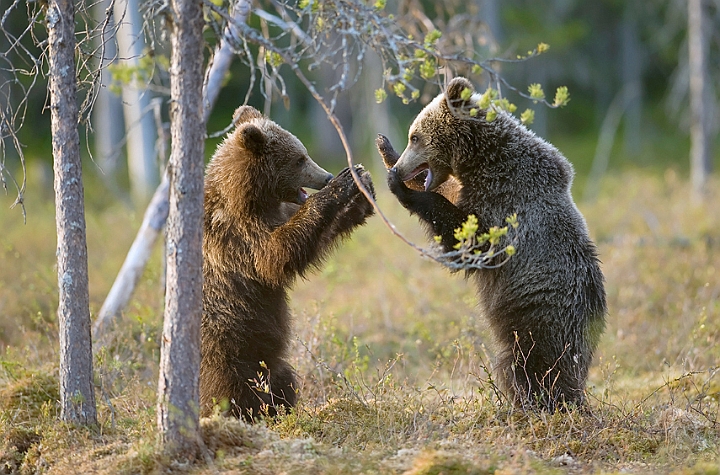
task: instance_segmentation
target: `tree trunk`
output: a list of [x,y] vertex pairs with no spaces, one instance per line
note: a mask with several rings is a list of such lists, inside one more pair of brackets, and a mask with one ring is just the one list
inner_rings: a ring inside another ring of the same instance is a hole
[[691,120],[690,126],[691,138],[691,180],[693,195],[696,200],[701,200],[705,190],[706,181],[711,169],[710,150],[710,143],[707,83],[708,74],[707,65],[707,33],[704,18],[706,13],[703,0],[688,0],[688,37]]
[[180,457],[195,458],[199,449],[199,411],[200,324],[202,312],[202,235],[203,223],[204,131],[202,90],[203,82],[202,60],[203,56],[203,17],[201,0],[172,0],[170,4],[172,22],[171,43],[171,153],[168,168],[170,187],[169,213],[167,223],[167,276],[165,310],[162,340],[158,394],[158,423],[163,449]]
[[[123,106],[120,97],[109,90],[113,77],[107,67],[117,57],[117,50],[114,32],[114,23],[111,16],[108,25],[100,39],[97,46],[101,46],[102,56],[99,63],[100,73],[100,85],[93,111],[94,153],[96,161],[102,170],[102,175],[105,185],[115,191],[117,190],[117,158],[123,142],[124,135],[122,122]],[[97,24],[102,24],[105,20],[111,4],[110,0],[102,0],[93,7],[93,15]]]
[[[144,203],[159,183],[159,167],[155,148],[157,137],[154,120],[150,107],[151,97],[149,91],[139,89],[140,84],[130,84],[124,86],[122,91],[123,107],[126,129],[128,170],[132,196],[136,203]],[[114,8],[115,17],[119,23],[116,37],[118,44],[118,55],[123,64],[137,68],[139,58],[146,54],[142,30],[143,20],[140,14],[137,0],[116,0]]]
[[625,153],[634,157],[640,153],[642,146],[642,86],[643,61],[645,53],[640,38],[638,20],[634,2],[628,2],[625,7],[624,16],[620,27],[622,42],[621,66],[623,86],[627,96],[625,99],[626,109],[624,120],[624,130],[623,145]]
[[75,68],[74,6],[72,0],[50,0],[47,11],[52,142],[54,162],[54,178],[57,236],[57,259],[59,290],[59,306],[58,311],[60,350],[60,384],[61,416],[63,420],[88,424],[97,424],[93,383],[88,284],[88,275],[82,176],[79,148],[77,90]]

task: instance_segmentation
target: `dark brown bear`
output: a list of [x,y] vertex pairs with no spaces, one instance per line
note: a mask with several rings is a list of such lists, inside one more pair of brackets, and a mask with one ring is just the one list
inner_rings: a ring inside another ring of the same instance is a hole
[[588,369],[605,324],[606,304],[604,284],[595,246],[589,237],[585,221],[571,198],[572,166],[558,150],[527,129],[513,116],[500,111],[494,121],[485,121],[485,111],[477,109],[478,98],[470,82],[463,78],[455,78],[449,84],[445,93],[438,96],[421,112],[410,127],[408,147],[399,157],[385,137],[379,136],[377,146],[385,162],[389,166],[388,186],[405,208],[419,216],[432,236],[440,236],[443,248],[449,252],[456,243],[454,232],[472,213],[477,217],[480,232],[505,224],[505,218],[516,213],[518,220],[516,255],[499,268],[470,271],[478,285],[479,308],[488,321],[499,348],[498,365],[499,381],[517,406],[550,410],[583,404]]
[[[227,407],[233,415],[250,420],[262,414],[275,415],[277,406],[293,407],[297,399],[296,379],[292,368],[284,359],[292,334],[287,292],[297,277],[318,266],[338,242],[373,213],[372,206],[360,192],[347,168],[334,178],[310,159],[305,148],[297,138],[250,106],[242,106],[235,113],[236,127],[219,147],[208,166],[205,180],[203,266],[204,275],[200,391],[201,415],[206,416],[212,413],[215,404]],[[372,192],[371,176],[361,167],[356,167],[363,183]],[[303,187],[321,189],[309,197]]]

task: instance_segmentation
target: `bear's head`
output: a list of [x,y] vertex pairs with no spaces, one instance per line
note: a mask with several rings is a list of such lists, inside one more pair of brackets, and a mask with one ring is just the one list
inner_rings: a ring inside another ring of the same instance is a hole
[[[456,77],[450,81],[445,92],[440,94],[423,109],[414,120],[409,130],[407,146],[394,167],[403,181],[409,180],[426,171],[425,190],[434,190],[448,179],[452,171],[452,157],[465,147],[462,137],[467,136],[470,104],[478,98],[471,83],[463,77]],[[470,97],[463,98],[463,93],[466,89],[470,91]],[[472,122],[477,122],[474,117]]]
[[305,147],[297,137],[260,113],[257,109],[250,106],[241,106],[235,112],[233,117],[236,128],[219,147],[208,168],[208,179],[214,183],[223,183],[226,196],[244,196],[242,201],[268,204],[279,201],[301,204],[307,200],[308,194],[304,188],[321,189],[334,177],[314,162],[309,156]]

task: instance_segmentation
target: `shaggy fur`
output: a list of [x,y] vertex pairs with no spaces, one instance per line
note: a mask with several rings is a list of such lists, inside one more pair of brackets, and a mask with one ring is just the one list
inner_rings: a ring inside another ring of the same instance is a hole
[[[462,99],[463,89],[474,89],[465,78],[456,78],[449,83],[446,94],[441,94],[420,113],[410,128],[408,146],[399,158],[384,137],[378,140],[379,150],[386,163],[396,161],[388,176],[389,187],[403,205],[423,221],[431,235],[440,235],[446,251],[455,244],[454,231],[472,214],[477,215],[480,231],[503,225],[507,216],[518,213],[517,253],[502,267],[471,272],[477,284],[480,310],[488,320],[499,348],[497,367],[501,384],[517,405],[551,410],[584,403],[584,389],[593,354],[605,325],[606,303],[603,279],[595,246],[590,239],[585,221],[570,196],[573,167],[558,150],[527,129],[511,115],[501,112],[489,123],[481,110],[472,118],[470,111],[478,97],[475,93],[468,102]],[[456,179],[454,204],[436,191],[450,176]],[[403,181],[411,181],[426,169],[428,174],[422,191],[408,187]]]
[[[298,139],[251,107],[243,106],[235,112],[236,128],[219,147],[208,166],[205,180],[204,262],[201,375],[200,380],[201,415],[208,416],[216,404],[227,404],[231,413],[249,420],[263,413],[274,415],[278,405],[293,407],[297,398],[295,374],[284,358],[292,334],[287,292],[295,279],[320,264],[338,242],[374,212],[371,205],[359,191],[347,169],[334,178],[310,159],[305,148]],[[372,183],[368,173],[358,166],[357,171],[366,187],[372,191]],[[322,190],[308,197],[305,186]]]

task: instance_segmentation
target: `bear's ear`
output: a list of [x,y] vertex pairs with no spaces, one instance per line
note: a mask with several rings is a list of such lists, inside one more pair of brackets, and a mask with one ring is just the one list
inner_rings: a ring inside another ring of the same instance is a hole
[[462,107],[467,101],[462,99],[463,91],[468,90],[472,93],[475,93],[472,83],[464,77],[456,77],[450,81],[447,87],[446,94],[449,104],[453,107]]
[[259,127],[251,124],[247,124],[240,130],[242,143],[245,148],[255,153],[260,154],[265,146],[266,140],[265,134],[263,132]]
[[233,121],[236,126],[242,123],[247,122],[253,119],[258,118],[263,118],[262,114],[258,110],[251,106],[243,105],[236,109],[233,115]]

